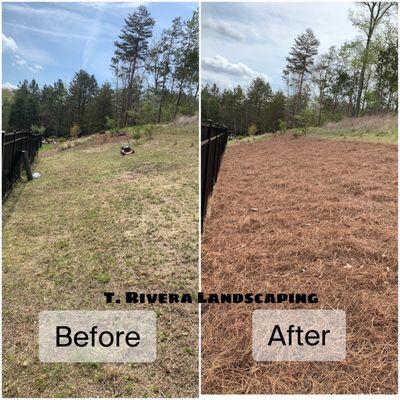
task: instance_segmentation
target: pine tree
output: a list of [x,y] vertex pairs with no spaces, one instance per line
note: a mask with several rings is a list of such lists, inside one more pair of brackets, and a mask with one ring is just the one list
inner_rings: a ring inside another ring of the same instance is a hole
[[306,80],[311,71],[311,68],[314,63],[314,59],[318,52],[319,41],[316,37],[311,29],[307,29],[306,32],[300,35],[295,39],[295,43],[286,59],[287,63],[284,73],[285,79],[291,79],[293,85],[296,89],[296,98],[294,108],[294,115],[300,112],[302,108],[302,103],[303,88]]
[[95,131],[101,131],[105,130],[107,117],[111,118],[113,115],[113,111],[112,100],[113,92],[110,85],[107,81],[101,87],[98,94],[95,99],[94,104],[94,113],[93,117],[95,125]]
[[117,76],[117,80],[121,79],[122,85],[122,107],[120,119],[120,124],[125,127],[128,117],[128,113],[133,103],[135,90],[140,83],[139,70],[143,67],[143,63],[148,56],[149,40],[152,36],[152,32],[155,22],[145,6],[139,6],[135,12],[127,17],[124,21],[125,24],[117,41],[114,44],[116,48],[112,62],[112,68]]
[[71,106],[72,116],[72,121],[70,122],[80,125],[83,133],[88,133],[90,130],[91,121],[88,120],[88,110],[93,101],[94,98],[98,91],[98,85],[95,76],[88,74],[85,70],[81,70],[75,74],[69,86],[69,93],[70,97],[69,101]]
[[34,80],[30,83],[25,79],[19,86],[15,93],[15,100],[10,109],[9,124],[10,128],[18,130],[23,129],[30,129],[31,126],[39,123],[39,106],[38,99],[33,94],[32,89],[38,89],[37,85]]
[[266,127],[266,112],[267,104],[271,101],[272,97],[272,90],[270,84],[262,79],[258,77],[252,81],[248,90],[247,95],[248,109],[249,115],[247,125],[253,125],[257,126],[258,131],[265,131]]

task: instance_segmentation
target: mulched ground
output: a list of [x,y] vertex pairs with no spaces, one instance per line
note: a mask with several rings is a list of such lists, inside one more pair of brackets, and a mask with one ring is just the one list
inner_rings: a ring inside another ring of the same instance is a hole
[[[284,136],[256,143],[232,145],[227,148],[204,228],[202,243],[202,290],[206,292],[259,292],[280,293],[284,292],[317,293],[320,302],[316,305],[211,305],[203,307],[202,326],[202,393],[255,393],[259,394],[330,393],[397,393],[397,146],[368,143],[322,140]],[[316,308],[345,310],[347,317],[347,359],[343,362],[254,362],[251,352],[251,312],[260,308]]]

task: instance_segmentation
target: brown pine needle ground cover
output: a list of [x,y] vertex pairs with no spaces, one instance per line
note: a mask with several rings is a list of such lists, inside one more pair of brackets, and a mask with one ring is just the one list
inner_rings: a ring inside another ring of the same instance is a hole
[[[318,293],[319,304],[301,305],[209,305],[202,308],[202,393],[242,393],[275,394],[318,393],[397,393],[397,145],[302,138],[294,139],[290,134],[259,142],[237,144],[228,146],[210,205],[202,240],[202,290],[206,292],[245,293],[258,292],[281,293]],[[347,359],[343,362],[255,362],[252,357],[251,342],[251,312],[261,308],[302,308],[343,309],[347,315]]]
[[[161,126],[156,128],[152,140],[141,139],[134,156],[120,157],[118,140],[107,140],[106,135],[98,135],[64,151],[44,150],[34,168],[42,177],[31,182],[18,184],[4,204],[3,215],[3,396],[10,397],[122,397],[196,396],[198,392],[198,317],[196,305],[105,305],[103,291],[113,291],[123,297],[124,291],[194,293],[198,288],[198,124]],[[38,314],[43,310],[134,310],[139,308],[156,310],[157,316],[157,361],[149,364],[88,363],[84,364],[41,364],[38,358]]]

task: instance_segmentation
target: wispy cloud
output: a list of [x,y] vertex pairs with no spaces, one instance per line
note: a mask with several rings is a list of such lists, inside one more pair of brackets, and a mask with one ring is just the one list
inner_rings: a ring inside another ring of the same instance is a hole
[[102,16],[104,11],[103,8],[99,8],[96,13],[95,20],[92,22],[90,32],[84,47],[82,56],[83,58],[82,69],[86,69],[88,62],[92,56],[95,45],[100,33],[102,24],[101,22]]
[[[7,11],[25,18],[29,18],[31,24],[29,28],[25,25],[21,29],[29,29],[36,32],[45,34],[50,36],[80,39],[86,39],[90,36],[90,32],[92,28],[93,20],[92,15],[87,15],[67,9],[58,7],[56,8],[51,5],[53,3],[38,3],[41,7],[33,7],[26,3],[7,3],[6,7]],[[101,33],[107,35],[112,34],[117,27],[103,20]],[[45,30],[43,27],[43,21],[46,21]],[[79,26],[79,34],[75,33]],[[80,3],[83,4],[90,4],[88,3]]]
[[87,21],[87,19],[80,14],[72,11],[58,8],[53,8],[46,6],[46,3],[42,3],[43,7],[33,7],[26,3],[7,3],[6,7],[8,11],[12,11],[16,15],[20,15],[29,16],[31,19],[35,17],[40,17],[41,21],[46,21],[46,18],[48,23],[55,22],[67,22],[65,21],[82,22]]
[[48,37],[51,36],[59,37],[67,39],[82,39],[86,40],[90,36],[86,35],[83,35],[72,32],[59,32],[51,30],[34,27],[32,27],[20,24],[17,24],[5,22],[4,24],[17,29],[21,29],[41,34]]
[[14,52],[17,51],[18,47],[14,39],[10,36],[8,37],[4,34],[2,34],[2,42],[3,50],[8,51]]
[[204,28],[226,37],[240,41],[245,39],[245,35],[241,29],[236,28],[231,24],[229,22],[218,19],[208,18],[203,23]]
[[216,56],[212,57],[205,57],[202,62],[202,70],[210,70],[219,74],[223,74],[232,76],[237,78],[246,79],[253,79],[257,77],[260,77],[267,81],[269,80],[268,76],[263,73],[255,71],[249,67],[245,64],[240,62],[236,63],[231,62],[224,57],[217,54]]
[[144,2],[138,2],[133,1],[129,2],[89,2],[81,3],[82,5],[93,8],[99,9],[103,9],[111,7],[115,9],[130,9],[135,8],[141,5],[145,5],[148,3]]

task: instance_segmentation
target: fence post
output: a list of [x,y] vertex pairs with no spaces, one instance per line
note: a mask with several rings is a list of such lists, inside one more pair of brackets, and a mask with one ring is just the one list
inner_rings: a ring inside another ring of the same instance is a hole
[[12,159],[11,163],[12,179],[11,186],[14,182],[14,179],[16,172],[15,158],[16,150],[16,132],[14,129],[13,134],[13,138],[12,155]]
[[32,181],[33,179],[33,177],[31,169],[29,157],[26,151],[27,150],[22,150],[21,154],[22,154],[23,161],[25,170],[27,175],[28,181]]

